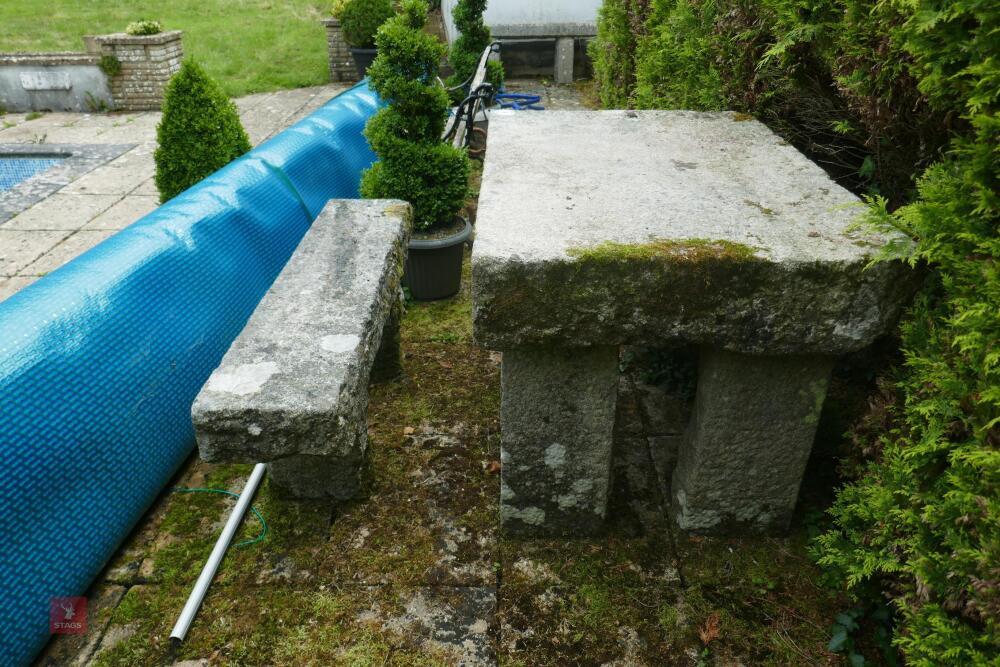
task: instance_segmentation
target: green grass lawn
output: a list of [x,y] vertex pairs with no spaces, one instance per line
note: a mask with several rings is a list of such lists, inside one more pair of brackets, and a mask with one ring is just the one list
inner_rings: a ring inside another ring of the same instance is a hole
[[0,0],[0,52],[19,51],[83,51],[82,35],[121,32],[130,21],[142,18],[160,20],[166,29],[183,29],[185,54],[196,58],[222,85],[230,96],[288,88],[323,84],[328,81],[325,29],[317,21],[329,14],[329,2],[318,0],[49,0]]

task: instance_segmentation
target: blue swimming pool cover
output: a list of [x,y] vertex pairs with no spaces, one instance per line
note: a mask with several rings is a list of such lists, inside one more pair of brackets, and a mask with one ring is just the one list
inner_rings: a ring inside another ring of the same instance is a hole
[[0,304],[0,665],[26,665],[48,639],[50,598],[81,595],[190,453],[194,444],[190,410],[194,398],[329,198],[356,198],[360,173],[375,160],[361,132],[380,101],[362,84],[330,101],[324,107],[60,269]]

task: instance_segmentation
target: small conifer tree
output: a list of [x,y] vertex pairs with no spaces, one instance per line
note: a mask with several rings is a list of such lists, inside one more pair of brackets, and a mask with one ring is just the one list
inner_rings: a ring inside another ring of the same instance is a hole
[[404,0],[400,14],[386,22],[379,30],[376,38],[378,55],[368,72],[371,86],[389,106],[379,111],[367,124],[365,134],[380,161],[362,175],[361,194],[367,198],[395,198],[407,201],[413,206],[415,229],[422,230],[449,224],[464,202],[468,186],[469,164],[466,152],[441,141],[449,106],[448,94],[437,82],[440,61],[446,48],[434,37],[423,31],[428,11],[426,0]]
[[[449,87],[456,87],[467,81],[475,72],[483,52],[492,42],[491,32],[482,17],[487,5],[487,0],[459,0],[453,11],[453,20],[460,34],[453,44],[448,59],[455,73],[447,81]],[[501,63],[490,60],[487,64],[487,81],[491,83],[498,89],[503,85],[504,76]]]
[[251,149],[250,141],[240,121],[236,107],[198,64],[192,60],[186,60],[166,88],[161,121],[157,128],[158,145],[154,156],[156,165],[155,182],[160,194],[161,203],[166,202]]

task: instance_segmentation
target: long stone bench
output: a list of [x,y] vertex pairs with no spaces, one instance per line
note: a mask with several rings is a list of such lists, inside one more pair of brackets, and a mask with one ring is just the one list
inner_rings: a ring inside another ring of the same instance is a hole
[[555,53],[553,69],[553,78],[557,84],[571,84],[574,80],[575,58],[577,40],[589,40],[597,35],[596,23],[539,23],[537,24],[499,24],[491,26],[491,36],[503,43],[511,43],[543,41],[555,41]]
[[762,124],[738,114],[652,111],[552,112],[534,114],[494,111],[480,197],[473,271],[474,332],[479,344],[502,352],[502,524],[508,532],[531,534],[588,534],[601,530],[611,481],[612,436],[621,344],[694,343],[701,347],[696,404],[671,482],[671,511],[680,528],[701,532],[780,531],[789,524],[835,357],[864,347],[891,327],[914,289],[911,273],[900,263],[869,264],[889,238],[851,228],[864,205]]
[[368,384],[371,374],[398,368],[399,348],[400,279],[410,232],[410,211],[406,202],[386,200],[332,200],[321,212],[289,261],[194,402],[192,414],[201,459],[210,462],[267,463],[272,484],[292,497],[347,499],[362,494],[367,445]]

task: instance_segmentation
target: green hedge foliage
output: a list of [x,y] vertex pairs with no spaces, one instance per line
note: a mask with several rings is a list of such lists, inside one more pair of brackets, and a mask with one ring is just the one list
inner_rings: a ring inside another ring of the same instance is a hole
[[369,70],[370,86],[390,105],[379,111],[366,125],[365,134],[380,161],[362,175],[361,194],[367,198],[394,198],[408,201],[413,207],[415,229],[422,230],[448,224],[463,205],[467,192],[470,165],[465,152],[441,141],[450,105],[447,91],[437,83],[439,65],[446,49],[437,39],[423,31],[428,9],[425,0],[404,0],[400,14],[387,22],[379,29],[376,40],[378,55]]
[[[483,21],[483,14],[487,5],[487,0],[460,0],[454,8],[452,16],[456,27],[460,34],[451,47],[449,61],[454,71],[447,81],[448,87],[456,87],[466,82],[474,73],[484,50],[493,42],[490,31]],[[487,64],[487,80],[499,90],[504,80],[504,74],[501,63],[492,61]]]
[[338,12],[337,16],[341,22],[344,39],[352,48],[363,49],[374,48],[376,34],[381,25],[394,15],[394,9],[392,0],[348,0],[343,5],[334,5],[334,10]]
[[904,231],[915,243],[889,252],[929,271],[927,285],[903,321],[901,342],[905,361],[877,419],[883,427],[854,433],[854,440],[869,456],[840,492],[831,511],[834,524],[816,543],[817,559],[859,595],[882,594],[891,599],[898,614],[894,641],[910,665],[1000,665],[1000,120],[1000,4],[981,0],[606,0],[593,50],[601,99],[607,106],[726,108],[752,113],[811,156],[844,185],[871,198],[870,222]]
[[251,146],[240,120],[236,107],[199,65],[192,60],[185,60],[177,74],[172,77],[166,88],[161,121],[157,128],[158,146],[154,155],[156,167],[155,182],[160,194],[161,203],[165,202],[250,150]]

